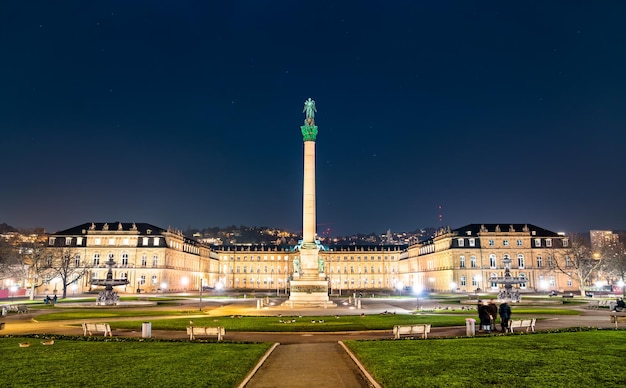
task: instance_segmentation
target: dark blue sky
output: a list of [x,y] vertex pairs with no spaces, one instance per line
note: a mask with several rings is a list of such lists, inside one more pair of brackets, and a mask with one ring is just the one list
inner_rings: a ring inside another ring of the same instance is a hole
[[92,221],[146,222],[178,228],[237,225],[274,226],[300,232],[302,220],[302,106],[308,96],[317,101],[317,216],[319,234],[329,228],[332,235],[407,230],[440,225],[438,206],[443,206],[443,224],[454,228],[471,223],[531,223],[554,231],[581,232],[591,229],[626,229],[625,177],[626,151],[626,1],[389,1],[64,1],[13,1],[0,2],[0,156],[3,162],[0,196],[0,221],[19,227],[43,226],[51,232]]

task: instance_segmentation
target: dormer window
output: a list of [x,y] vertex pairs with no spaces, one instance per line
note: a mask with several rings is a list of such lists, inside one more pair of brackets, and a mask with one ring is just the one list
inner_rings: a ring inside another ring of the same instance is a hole
[[462,238],[460,238],[457,240],[458,244],[459,247],[463,247],[464,245],[464,239]]

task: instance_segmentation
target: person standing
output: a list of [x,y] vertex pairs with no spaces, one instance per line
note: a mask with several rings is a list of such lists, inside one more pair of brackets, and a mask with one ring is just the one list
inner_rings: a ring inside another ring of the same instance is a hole
[[490,317],[491,330],[496,332],[496,321],[498,314],[498,307],[495,303],[493,299],[492,298],[489,302],[488,306],[487,306]]
[[480,321],[481,329],[486,332],[489,333],[491,332],[491,316],[489,312],[489,308],[487,303],[488,302],[484,301],[478,306],[478,313]]
[[502,332],[506,332],[508,328],[509,322],[511,315],[511,309],[507,302],[506,301],[502,303],[501,303],[499,307],[499,311],[501,323]]

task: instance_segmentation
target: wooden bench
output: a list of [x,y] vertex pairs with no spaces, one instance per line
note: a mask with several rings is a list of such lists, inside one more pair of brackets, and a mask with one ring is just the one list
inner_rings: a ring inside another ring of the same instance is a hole
[[535,331],[536,318],[531,318],[533,319],[511,320],[509,322],[508,331],[512,333],[514,332],[513,328],[517,328],[520,329],[525,328],[527,333],[529,330],[533,332]]
[[97,333],[102,332],[104,337],[108,336],[112,337],[112,332],[109,324],[107,323],[87,323],[83,322],[82,325],[84,333],[85,336],[89,335],[90,337],[95,332]]
[[611,314],[610,317],[610,319],[611,323],[615,323],[615,327],[617,330],[619,322],[620,323],[625,323],[626,321],[626,315]]
[[422,324],[418,325],[395,325],[393,329],[394,338],[397,339],[401,338],[401,336],[413,336],[418,335],[425,339],[427,338],[428,332],[430,334],[431,324]]
[[217,340],[220,342],[225,334],[225,329],[222,327],[198,327],[192,326],[194,327],[187,327],[187,333],[192,341],[197,337],[217,337]]
[[20,313],[28,313],[28,307],[25,305],[18,305],[17,308],[17,312]]

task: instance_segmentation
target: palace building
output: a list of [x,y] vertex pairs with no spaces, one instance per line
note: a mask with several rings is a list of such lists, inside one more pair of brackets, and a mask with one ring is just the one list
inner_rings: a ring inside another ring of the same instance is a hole
[[[503,258],[511,259],[510,271],[513,276],[528,280],[514,286],[522,292],[556,291],[578,291],[576,279],[557,269],[555,263],[556,257],[564,257],[569,244],[568,237],[528,224],[471,224],[457,229],[441,229],[430,239],[408,246],[395,245],[337,246],[324,247],[319,253],[330,295],[339,295],[350,292],[387,291],[410,289],[417,292],[422,290],[468,293],[478,291],[495,293],[502,285],[490,280],[504,276]],[[111,257],[114,261],[113,278],[128,280],[128,285],[117,289],[121,293],[198,291],[201,286],[229,290],[274,292],[279,295],[288,293],[295,258],[299,257],[299,251],[293,246],[237,245],[211,246],[185,236],[181,232],[144,223],[87,223],[49,235],[48,246],[58,256],[71,257],[75,268],[87,268],[86,274],[75,281],[71,288],[77,292],[92,290],[91,281],[104,278],[108,270],[106,263]],[[39,293],[50,293],[61,288],[51,277]]]
[[[72,258],[72,265],[77,269],[87,269],[87,273],[75,281],[70,288],[80,292],[91,291],[91,280],[104,279],[108,271],[106,263],[111,258],[115,263],[113,270],[114,279],[128,279],[128,286],[116,288],[117,292],[149,292],[198,290],[201,285],[210,286],[216,284],[218,277],[218,261],[212,254],[211,248],[185,236],[179,231],[164,229],[145,223],[130,223],[115,222],[111,223],[87,223],[49,235],[48,246],[52,249],[51,260],[59,261],[62,256]],[[45,281],[46,285],[41,292],[51,293],[60,291],[60,285],[54,284],[56,279],[52,278]]]
[[[486,291],[496,291],[503,286],[492,279],[502,278],[505,272],[504,258],[510,260],[510,271],[512,276],[526,281],[516,285],[521,292],[528,291],[538,292],[552,290],[573,292],[578,290],[578,284],[573,272],[569,275],[558,268],[556,260],[564,260],[570,243],[568,237],[528,224],[471,224],[454,230],[441,229],[430,239],[408,247],[406,259],[400,261],[400,272],[403,283],[417,289],[423,289],[435,291],[472,292],[479,290]],[[566,269],[568,265],[564,264],[559,267]]]

